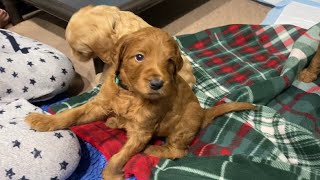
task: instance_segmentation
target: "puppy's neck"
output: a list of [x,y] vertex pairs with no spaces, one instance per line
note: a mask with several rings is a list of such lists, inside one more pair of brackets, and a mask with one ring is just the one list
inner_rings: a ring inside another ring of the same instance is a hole
[[127,85],[123,84],[123,83],[120,78],[119,73],[116,72],[114,81],[115,81],[116,84],[121,88],[125,90],[129,90]]

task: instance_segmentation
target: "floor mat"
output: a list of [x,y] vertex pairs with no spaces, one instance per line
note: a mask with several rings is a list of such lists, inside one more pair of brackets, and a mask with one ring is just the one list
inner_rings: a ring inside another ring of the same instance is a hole
[[262,24],[268,25],[269,24],[289,24],[298,26],[307,29],[318,23],[320,20],[320,0],[257,0],[260,2],[274,6],[274,7],[268,14]]

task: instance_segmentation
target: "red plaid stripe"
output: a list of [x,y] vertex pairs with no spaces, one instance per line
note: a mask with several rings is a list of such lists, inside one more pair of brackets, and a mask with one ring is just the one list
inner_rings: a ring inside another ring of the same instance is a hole
[[[125,131],[116,129],[111,129],[105,126],[104,122],[101,121],[97,122],[73,127],[69,128],[78,136],[82,139],[88,142],[98,149],[107,159],[109,159],[120,150],[127,140]],[[124,168],[124,170],[126,177],[130,177],[130,176],[134,175],[140,180],[145,180],[149,179],[151,172],[152,168],[158,163],[160,159],[156,157],[153,157],[141,154],[137,154],[132,158],[128,161]]]
[[[76,126],[70,128],[76,135],[85,141],[88,142],[100,151],[105,157],[108,160],[115,154],[120,150],[127,140],[126,136],[126,132],[124,130],[114,129],[108,128],[103,121],[99,121],[93,123]],[[142,154],[137,154],[128,161],[123,169],[124,171],[125,177],[129,177],[134,175],[137,179],[142,180],[148,180],[151,174],[152,169],[160,162],[160,158],[149,156]],[[162,141],[158,139],[153,139],[151,144],[161,145]],[[53,110],[49,108],[49,113],[54,114]]]
[[71,127],[70,129],[74,132],[81,138],[88,142],[89,142],[94,146],[108,159],[113,155],[119,151],[124,144],[126,140],[126,135],[124,131],[116,129],[111,129],[105,126],[104,122],[100,121],[98,121],[98,122]]
[[302,116],[307,119],[311,121],[313,121],[312,122],[314,126],[314,131],[318,134],[320,134],[320,130],[317,117],[316,117],[309,113],[305,112],[302,111],[304,110],[302,107],[301,111],[299,111],[293,108],[297,102],[301,101],[301,99],[305,96],[307,96],[314,92],[319,91],[320,91],[320,86],[314,86],[306,91],[295,95],[289,103],[285,103],[283,102],[278,98],[275,99],[276,102],[281,105],[282,108],[277,111],[281,114],[288,112],[297,116]]
[[[236,133],[235,133],[234,137],[232,141],[228,146],[224,147],[217,144],[207,143],[209,142],[203,142],[198,138],[195,139],[189,150],[190,151],[196,156],[215,156],[228,155],[232,154],[235,149],[240,145],[242,141],[245,137],[252,129],[253,127],[248,123],[243,123]],[[205,131],[206,130],[202,130],[202,131],[198,137],[201,137]]]
[[208,37],[207,39],[205,39],[201,41],[195,42],[197,43],[193,44],[194,45],[190,47],[190,50],[197,49],[202,49],[206,47],[208,43],[212,42],[211,41]]
[[159,163],[160,159],[156,157],[149,156],[142,154],[138,154],[131,158],[125,166],[124,169],[125,173],[125,177],[129,177],[133,175],[139,180],[148,180],[151,175],[151,172],[154,167]]

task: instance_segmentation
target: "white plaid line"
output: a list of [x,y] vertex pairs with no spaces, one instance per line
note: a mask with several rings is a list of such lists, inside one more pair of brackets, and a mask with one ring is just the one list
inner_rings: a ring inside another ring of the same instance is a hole
[[202,147],[200,151],[198,156],[202,156],[202,153],[203,155],[205,149],[212,144],[216,144],[217,142],[220,138],[219,138],[221,134],[230,120],[231,118],[232,117],[228,117],[228,118],[223,125],[223,126],[220,130],[217,136],[213,142],[208,143],[204,146]]
[[[200,83],[195,84],[195,87],[205,95],[208,97],[219,100],[220,97],[221,99],[221,96],[226,96],[224,95],[230,94],[229,90],[225,88],[226,87],[220,85],[215,79],[209,79],[208,77],[208,79]],[[213,83],[215,86],[216,84],[216,87],[208,89],[208,85],[211,85]]]
[[[293,82],[293,86],[294,86],[299,89],[304,90],[302,91],[306,92],[312,88],[318,86],[314,83],[305,83],[298,80],[296,80]],[[320,96],[320,91],[312,91],[314,92],[309,92],[315,94],[316,94]]]
[[90,100],[87,101],[86,99],[85,101],[77,103],[70,105],[70,104],[66,102],[60,103],[66,105],[67,107],[59,109],[56,113],[56,114],[68,109],[69,109],[80,106],[84,104]]
[[164,171],[164,167],[166,167],[169,163],[170,160],[166,159],[168,160],[165,160],[165,161],[161,166],[160,168],[157,164],[156,167],[157,169],[154,175],[155,180],[158,180],[158,175],[160,171],[160,170]]
[[[166,170],[173,169],[175,170],[179,170],[187,172],[201,176],[213,179],[220,179],[220,177],[216,175],[212,174],[209,173],[201,170],[191,168],[182,166],[177,166],[173,167],[169,167],[162,170]],[[224,180],[227,180],[225,177]]]
[[244,93],[237,98],[236,100],[237,102],[240,98],[241,100],[241,97],[248,97],[244,99],[247,99],[247,102],[253,102],[254,98],[251,88],[248,86],[243,87],[247,90],[246,93]]
[[258,70],[251,64],[243,60],[238,56],[234,53],[225,47],[221,42],[217,34],[216,33],[214,34],[217,40],[217,41],[221,47],[234,56],[239,60],[248,65],[253,69],[259,73],[264,80],[266,80],[266,78],[263,73],[262,73]]
[[269,30],[270,29],[274,29],[278,27],[279,26],[283,26],[281,25],[267,25],[269,26],[265,26],[254,33],[257,35],[257,36]]
[[62,102],[64,103],[60,103],[67,106],[64,108],[59,109],[55,114],[62,112],[68,109],[72,109],[71,108],[79,106],[85,103],[85,102],[76,103],[72,105],[68,104],[70,103]]
[[[264,45],[265,48],[270,47],[272,45],[274,45],[280,42],[282,42],[282,43],[288,39],[289,38],[291,38],[290,34],[292,34],[292,33],[297,31],[295,30],[297,29],[293,28],[288,31],[285,29],[280,33],[279,33],[277,38],[273,39],[271,42],[266,45]],[[291,51],[292,48],[294,43],[290,44],[292,45],[286,46],[285,47],[289,50],[287,51]]]
[[238,35],[238,34],[242,35],[243,33],[241,32],[246,32],[249,28],[250,32],[252,28],[250,27],[252,26],[243,26],[245,27],[240,30],[242,31],[238,31],[234,33],[233,31],[232,36],[234,37]]
[[226,128],[225,128],[228,123],[229,123],[230,119],[234,119],[240,122],[244,123],[246,121],[243,118],[235,115],[235,112],[233,112],[223,115],[228,117],[225,121],[225,123],[224,123],[222,128],[220,130],[218,134],[214,140],[215,141],[209,142],[204,146],[201,149],[199,153],[199,156],[203,156],[201,155],[203,154],[205,149],[210,145],[212,144],[216,144],[217,142],[220,138],[221,134]]
[[66,105],[67,107],[59,109],[56,113],[56,114],[66,110],[69,109],[80,106],[88,102],[93,98],[96,96],[92,96],[94,97],[91,97],[87,100],[83,101],[70,105],[70,104],[66,102],[60,103]]
[[250,154],[250,156],[253,156],[265,141],[267,139],[264,137],[253,150]]
[[290,163],[289,162],[286,156],[284,156],[286,155],[281,152],[283,151],[281,151],[276,147],[275,147],[272,152],[272,155],[277,159],[272,159],[272,156],[271,155],[266,158],[269,160],[275,160],[286,163]]
[[[212,78],[207,78],[209,79],[204,82],[200,82],[202,83],[197,87],[202,90],[206,89],[204,88],[206,87],[202,85],[204,84],[206,85],[210,83],[212,83],[211,82],[219,87],[218,89],[220,93],[219,95],[222,95],[228,93],[228,94],[230,93],[229,90],[222,86],[216,79]],[[202,71],[199,71],[203,76],[207,77],[211,77],[210,76],[207,72],[203,70],[201,66],[193,61],[193,59],[189,56],[182,50],[181,51],[185,56],[192,64],[192,66],[197,68]],[[213,94],[217,94],[217,92],[215,91],[210,91],[209,89],[209,93],[206,91],[204,91],[206,95],[210,97],[215,99],[215,97],[211,95]],[[173,38],[176,40],[180,47],[183,47],[180,41],[175,37]],[[208,80],[209,82],[209,83],[207,82]],[[222,94],[221,92],[222,90]]]
[[284,65],[283,70],[281,73],[281,75],[285,74],[288,70],[289,71],[295,66],[299,63],[301,63],[300,67],[298,68],[302,69],[305,66],[307,58],[307,56],[301,49],[295,48],[291,51],[291,52],[289,56]]
[[67,107],[67,109],[71,109],[72,107],[69,103],[65,102],[62,102],[64,103],[60,103],[66,105]]
[[219,180],[225,180],[225,176],[224,178],[225,174],[226,167],[229,162],[227,161],[226,161],[222,164],[221,171],[221,172]]

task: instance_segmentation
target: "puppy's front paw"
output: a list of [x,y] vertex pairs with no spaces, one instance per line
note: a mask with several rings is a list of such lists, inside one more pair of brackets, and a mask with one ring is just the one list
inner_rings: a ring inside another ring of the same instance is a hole
[[317,74],[310,72],[306,69],[304,69],[304,70],[300,72],[298,80],[299,78],[299,80],[304,82],[307,83],[311,82],[317,79]]
[[118,119],[114,117],[109,117],[105,123],[106,126],[112,129],[116,129],[121,127],[118,126]]
[[124,180],[123,174],[118,173],[114,173],[114,172],[108,169],[108,167],[104,169],[102,175],[104,180]]
[[37,113],[31,113],[25,118],[25,122],[30,125],[32,129],[34,129],[38,131],[52,131],[56,130],[54,118],[51,117],[53,116]]

